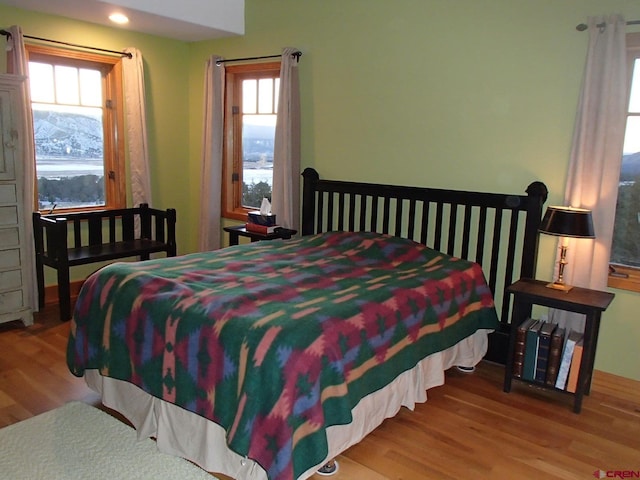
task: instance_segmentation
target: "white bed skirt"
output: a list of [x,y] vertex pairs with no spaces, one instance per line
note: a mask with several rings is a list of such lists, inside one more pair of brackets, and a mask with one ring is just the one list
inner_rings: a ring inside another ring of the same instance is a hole
[[[101,376],[97,370],[87,370],[84,377],[88,386],[100,394],[104,405],[121,413],[135,426],[139,438],[155,437],[160,451],[188,459],[210,472],[222,473],[238,480],[268,480],[265,470],[252,460],[238,455],[227,448],[223,428],[205,418],[152,396],[130,383]],[[454,366],[473,367],[483,358],[487,350],[489,330],[481,330],[449,349],[431,355],[422,360],[416,367],[398,376],[392,383],[362,399],[352,411],[353,420],[350,424],[327,427],[328,455],[320,464],[310,469],[298,478],[303,479],[310,477],[324,464],[364,438],[387,418],[395,416],[402,406],[413,410],[416,403],[426,402],[428,389],[444,384],[444,372]]]

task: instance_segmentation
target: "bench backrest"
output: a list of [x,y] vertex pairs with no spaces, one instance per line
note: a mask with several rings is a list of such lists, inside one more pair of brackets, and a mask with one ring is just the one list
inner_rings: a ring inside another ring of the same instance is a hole
[[[46,252],[50,256],[65,255],[61,252],[69,247],[76,248],[143,239],[152,240],[169,245],[170,250],[169,254],[175,256],[176,245],[175,234],[176,213],[175,209],[160,210],[151,208],[146,204],[142,204],[138,207],[119,209],[42,215],[38,212],[34,212],[33,217],[35,246],[37,252]],[[140,235],[136,237],[136,219],[140,220]]]

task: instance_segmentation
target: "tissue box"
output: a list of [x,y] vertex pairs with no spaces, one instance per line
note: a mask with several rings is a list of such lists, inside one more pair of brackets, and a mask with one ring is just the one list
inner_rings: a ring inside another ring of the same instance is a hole
[[259,212],[261,211],[249,211],[248,214],[248,222],[260,225],[267,226],[276,226],[276,214],[270,214],[264,215]]

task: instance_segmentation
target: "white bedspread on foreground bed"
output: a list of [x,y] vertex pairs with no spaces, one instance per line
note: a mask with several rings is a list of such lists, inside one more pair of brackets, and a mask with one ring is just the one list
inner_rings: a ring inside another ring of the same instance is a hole
[[[123,414],[135,426],[139,438],[155,437],[160,451],[189,459],[208,471],[222,473],[238,480],[267,480],[267,473],[252,460],[241,457],[227,448],[223,429],[214,423],[172,404],[151,396],[132,384],[102,376],[95,370],[86,370],[84,377],[90,387],[101,394],[103,404]],[[402,406],[413,410],[416,403],[424,403],[427,399],[426,390],[444,384],[444,372],[454,366],[475,366],[487,352],[487,330],[480,330],[449,349],[431,355],[422,360],[416,367],[399,375],[392,383],[362,399],[353,410],[353,420],[350,424],[328,427],[327,432],[329,454],[320,464],[304,473],[299,479],[309,478],[322,465],[365,437],[386,419],[395,416]]]

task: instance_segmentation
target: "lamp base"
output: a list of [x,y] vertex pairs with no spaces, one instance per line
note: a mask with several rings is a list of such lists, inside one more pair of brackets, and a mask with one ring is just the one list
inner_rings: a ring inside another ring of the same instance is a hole
[[551,288],[557,290],[563,291],[566,293],[570,291],[573,287],[572,285],[568,285],[563,283],[552,282],[547,284],[546,285],[547,288]]

